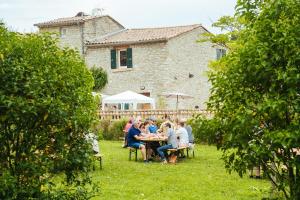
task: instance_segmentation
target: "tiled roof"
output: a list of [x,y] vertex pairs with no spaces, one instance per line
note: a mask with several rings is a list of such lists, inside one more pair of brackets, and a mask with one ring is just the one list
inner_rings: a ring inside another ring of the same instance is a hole
[[47,27],[52,27],[64,25],[72,25],[80,23],[84,23],[86,21],[98,18],[107,17],[111,18],[111,19],[117,23],[122,26],[122,25],[115,20],[111,17],[107,15],[95,16],[88,15],[84,15],[82,16],[68,17],[64,18],[60,18],[52,20],[45,22],[34,24],[34,26],[36,26],[40,28]]
[[169,27],[153,28],[131,29],[124,29],[123,31],[117,32],[113,34],[107,35],[89,42],[88,40],[87,45],[96,46],[118,45],[125,44],[150,43],[148,42],[161,42],[166,41],[181,34],[188,32],[199,27],[203,27],[199,24],[194,24],[196,25],[179,26]]

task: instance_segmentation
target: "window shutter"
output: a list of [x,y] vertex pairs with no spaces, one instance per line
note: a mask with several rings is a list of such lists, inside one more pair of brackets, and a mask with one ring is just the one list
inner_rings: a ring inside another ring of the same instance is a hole
[[117,50],[113,49],[111,51],[111,69],[116,69],[117,65],[116,67],[116,51]]
[[216,49],[216,58],[218,61],[221,57],[221,49]]
[[133,64],[132,66],[132,48],[127,48],[127,68],[132,68]]

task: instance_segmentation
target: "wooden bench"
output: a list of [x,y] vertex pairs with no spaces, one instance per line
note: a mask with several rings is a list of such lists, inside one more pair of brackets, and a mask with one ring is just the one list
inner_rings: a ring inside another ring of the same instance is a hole
[[[100,166],[100,170],[102,170],[102,159],[103,155],[102,155],[98,153],[99,154],[95,154],[94,157],[95,160],[99,161]],[[95,170],[95,166],[93,164],[93,170]]]
[[189,150],[193,151],[192,152],[193,158],[195,157],[194,150],[194,146],[193,148],[187,147],[180,147],[178,148],[168,149],[169,152],[179,152],[181,150],[185,150],[186,149],[187,156],[189,159]]
[[189,157],[189,151],[193,151],[192,152],[193,159],[195,157],[194,148],[195,148],[195,144],[194,143],[190,145],[193,145],[188,147],[187,146],[186,152],[187,150],[187,157]]
[[132,153],[135,153],[135,161],[137,161],[137,153],[138,149],[136,148],[131,147],[127,147],[129,150],[129,161],[131,161],[131,157]]

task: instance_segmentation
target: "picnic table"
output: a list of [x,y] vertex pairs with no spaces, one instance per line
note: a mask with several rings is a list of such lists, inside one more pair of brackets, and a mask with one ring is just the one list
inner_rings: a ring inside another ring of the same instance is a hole
[[151,145],[150,146],[151,142],[162,142],[160,143],[166,142],[168,138],[164,136],[152,136],[148,137],[144,137],[139,140],[145,143],[146,153],[146,157],[148,160],[148,153],[151,148],[150,149]]

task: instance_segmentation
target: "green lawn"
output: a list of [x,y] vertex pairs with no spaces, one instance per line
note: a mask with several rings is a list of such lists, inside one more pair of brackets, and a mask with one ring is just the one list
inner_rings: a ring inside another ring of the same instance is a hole
[[[181,200],[179,199],[197,200],[201,199],[206,200],[224,200],[228,199],[233,200],[260,199],[268,196],[270,185],[266,180],[259,180],[251,179],[247,177],[241,178],[236,174],[229,175],[224,168],[223,162],[220,158],[220,154],[214,146],[198,145],[195,151],[195,158],[191,159],[184,159],[175,165],[162,165],[157,162],[145,164],[140,160],[138,162],[132,161],[128,161],[128,149],[121,148],[121,142],[101,141],[100,146],[102,154],[104,154],[103,161],[103,170],[99,170],[99,165],[92,174],[94,181],[98,182],[101,192],[101,196],[94,199],[137,199],[158,200],[163,199],[165,200],[172,199]],[[137,156],[141,158],[140,151]]]

